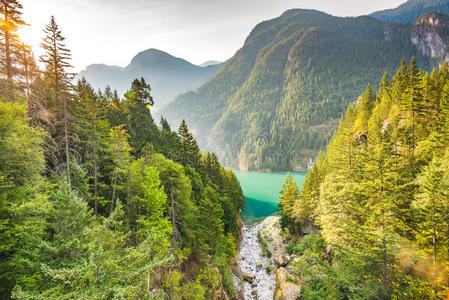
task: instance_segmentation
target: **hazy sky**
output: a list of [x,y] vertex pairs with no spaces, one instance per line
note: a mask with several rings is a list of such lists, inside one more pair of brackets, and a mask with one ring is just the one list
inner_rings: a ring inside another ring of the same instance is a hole
[[243,44],[244,40],[256,24],[262,21],[276,17],[286,10],[293,8],[314,8],[337,16],[352,16],[365,14],[378,10],[396,7],[406,0],[248,0],[38,0],[22,0],[24,7],[24,19],[32,26],[22,31],[25,42],[32,44],[37,55],[41,53],[38,48],[42,34],[41,30],[49,20],[50,15],[54,15],[66,38],[73,55],[74,71],[80,71],[89,64],[98,63],[126,66],[134,55],[143,50],[150,48],[156,48],[185,59],[193,63],[199,64],[209,60],[218,60],[223,61],[231,57]]

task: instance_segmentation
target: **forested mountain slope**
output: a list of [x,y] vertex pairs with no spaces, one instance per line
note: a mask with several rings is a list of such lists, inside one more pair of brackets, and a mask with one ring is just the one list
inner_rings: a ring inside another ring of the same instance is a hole
[[327,298],[330,294],[332,299],[445,299],[449,291],[449,175],[447,171],[449,167],[449,68],[445,63],[438,72],[424,73],[412,62],[409,66],[403,64],[390,82],[384,75],[376,95],[369,86],[355,103],[350,105],[325,153],[308,173],[300,195],[284,193],[281,203],[283,224],[293,236],[300,236],[305,225],[312,223],[320,228],[320,233],[308,236],[288,247],[290,252],[300,255],[293,274],[302,285],[303,299]]
[[182,93],[195,89],[216,75],[223,65],[222,63],[207,64],[206,66],[200,66],[194,65],[180,58],[175,57],[165,52],[155,49],[149,49],[139,53],[133,58],[128,66],[124,68],[116,66],[110,66],[102,64],[96,64],[90,65],[80,73],[79,78],[85,77],[96,89],[100,88],[103,89],[108,85],[113,89],[118,91],[120,95],[124,94],[129,86],[129,83],[136,78],[144,77],[151,85],[154,97],[158,99],[157,107],[160,107]]
[[432,63],[411,41],[412,25],[385,23],[369,17],[345,18],[334,17],[321,12],[308,10],[289,10],[278,18],[263,22],[257,25],[246,40],[243,47],[229,60],[217,76],[195,91],[182,95],[163,109],[163,113],[170,121],[177,122],[186,119],[202,145],[215,150],[226,165],[250,170],[261,169],[279,170],[304,168],[307,162],[326,146],[341,115],[347,106],[363,89],[369,81],[375,85],[385,71],[394,72],[403,58],[416,57],[419,65],[428,71]]
[[417,18],[422,15],[429,12],[437,12],[445,14],[449,14],[449,0],[410,0],[396,8],[377,12],[371,14],[370,16],[383,21],[390,22],[414,23]]

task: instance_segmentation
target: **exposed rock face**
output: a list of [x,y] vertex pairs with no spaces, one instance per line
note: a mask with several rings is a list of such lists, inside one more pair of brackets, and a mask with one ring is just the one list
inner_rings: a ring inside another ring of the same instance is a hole
[[286,255],[280,254],[274,258],[275,264],[279,267],[284,267],[288,264],[290,260],[289,259]]
[[276,291],[274,296],[274,300],[295,300],[301,298],[301,290],[300,286],[290,281],[289,282],[290,273],[284,268],[282,267],[277,270],[276,275]]
[[449,39],[449,16],[436,13],[429,13],[420,17],[416,22],[411,34],[411,42],[421,51],[423,55],[433,58],[436,62],[436,66],[440,67],[443,62],[449,62],[449,47],[448,43]]

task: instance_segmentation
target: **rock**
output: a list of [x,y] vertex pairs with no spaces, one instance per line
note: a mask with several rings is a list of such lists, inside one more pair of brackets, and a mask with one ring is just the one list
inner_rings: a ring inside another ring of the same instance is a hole
[[275,264],[279,267],[283,267],[287,265],[289,262],[289,258],[285,255],[281,254],[277,256],[274,259]]
[[256,270],[259,271],[262,269],[263,265],[263,263],[262,262],[258,262],[256,265]]
[[287,282],[287,280],[290,275],[290,274],[285,268],[281,267],[276,272],[276,289],[278,289],[283,283]]
[[295,300],[301,298],[301,287],[294,283],[289,281],[290,273],[284,268],[282,267],[277,270],[276,275],[276,289],[273,300]]
[[301,230],[303,234],[308,235],[306,234],[311,234],[315,233],[319,231],[319,228],[310,221],[307,221],[305,224],[301,225]]
[[251,283],[253,282],[255,278],[254,275],[253,275],[249,273],[242,272],[242,276],[244,280],[249,282]]
[[281,288],[276,290],[274,296],[273,300],[292,300],[301,299],[301,290],[300,286],[295,284],[291,282],[287,282],[281,286]]

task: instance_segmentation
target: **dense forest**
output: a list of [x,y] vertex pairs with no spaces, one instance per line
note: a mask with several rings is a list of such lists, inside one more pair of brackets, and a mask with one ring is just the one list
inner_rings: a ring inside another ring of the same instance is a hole
[[0,53],[0,299],[167,299],[216,299],[235,295],[230,267],[240,233],[237,215],[244,200],[240,186],[233,172],[222,167],[214,153],[202,153],[184,121],[177,132],[172,130],[166,120],[162,118],[159,126],[153,119],[151,109],[154,103],[150,86],[143,78],[134,80],[123,97],[109,88],[95,91],[84,78],[74,84],[70,68],[71,53],[64,43],[64,37],[53,16],[43,31],[42,47],[45,54],[38,59],[44,68],[40,70],[29,46],[22,42],[16,32],[26,23],[22,18],[22,4],[17,0],[1,0]]
[[318,11],[294,9],[286,12],[277,18],[259,23],[251,32],[242,48],[230,59],[218,75],[197,90],[182,95],[163,109],[164,115],[171,121],[179,121],[185,118],[194,132],[200,144],[216,151],[224,164],[244,170],[304,170],[310,158],[315,159],[320,150],[324,150],[337,126],[338,121],[350,102],[362,92],[367,83],[377,85],[384,71],[395,72],[403,58],[409,59],[416,57],[418,65],[426,70],[431,70],[432,61],[413,44],[410,37],[414,27],[407,24],[385,23],[366,16],[353,18],[335,17]]
[[[320,154],[318,161],[308,174],[301,192],[289,177],[284,184],[280,204],[282,215],[281,224],[294,239],[287,248],[290,253],[300,256],[295,265],[295,280],[301,282],[304,299],[444,299],[449,291],[449,67],[445,64],[437,71],[422,73],[413,59],[408,66],[404,61],[390,82],[386,73],[376,93],[369,86],[354,104],[350,105],[330,143],[325,154]],[[314,224],[319,232],[301,237],[304,226]]]

